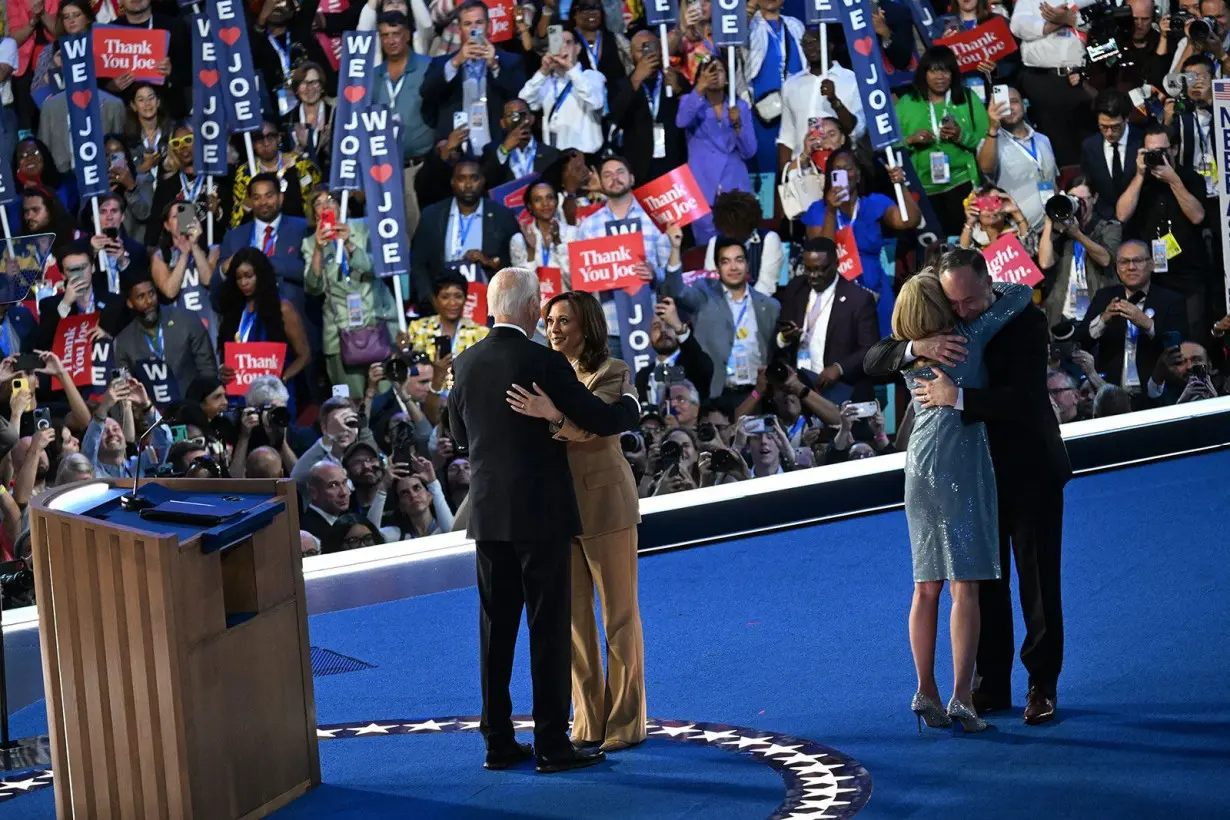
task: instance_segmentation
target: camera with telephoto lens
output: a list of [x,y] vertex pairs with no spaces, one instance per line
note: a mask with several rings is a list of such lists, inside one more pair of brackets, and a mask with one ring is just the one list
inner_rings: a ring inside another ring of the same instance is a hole
[[711,422],[703,421],[697,425],[696,431],[698,440],[705,443],[713,441],[717,436],[717,431],[715,426]]
[[1193,20],[1187,28],[1187,34],[1188,40],[1194,49],[1201,50],[1207,41],[1215,37],[1215,21],[1209,18],[1199,18]]
[[710,471],[716,473],[728,473],[736,471],[739,466],[739,461],[738,456],[728,450],[723,449],[713,453],[710,460]]
[[1177,8],[1169,14],[1170,24],[1169,35],[1170,39],[1176,40],[1185,36],[1185,27],[1188,22],[1196,19],[1194,15],[1181,8]]
[[387,380],[396,384],[400,384],[405,381],[409,374],[409,367],[406,361],[395,354],[387,359],[383,364],[384,375]]
[[669,440],[662,443],[659,450],[659,458],[661,467],[664,471],[670,468],[678,465],[682,456],[682,445],[678,442],[673,440]]
[[620,439],[621,449],[623,453],[637,453],[640,449],[640,438],[634,433],[626,432],[621,435]]
[[790,374],[788,367],[783,360],[778,359],[768,365],[765,372],[765,377],[768,384],[774,386],[779,386],[784,385]]
[[1130,41],[1133,23],[1131,6],[1125,4],[1119,7],[1111,0],[1099,0],[1079,12],[1087,29],[1086,52],[1091,63],[1102,62],[1114,66],[1118,61],[1120,50],[1119,39],[1126,38]]
[[27,561],[19,559],[0,563],[0,594],[6,606],[24,606],[34,604],[34,575]]
[[290,424],[290,417],[289,408],[282,406],[278,406],[266,403],[261,409],[270,427],[277,428],[287,428]]
[[1083,219],[1086,215],[1086,206],[1084,200],[1067,193],[1057,193],[1049,198],[1044,207],[1045,214],[1054,222],[1068,222]]

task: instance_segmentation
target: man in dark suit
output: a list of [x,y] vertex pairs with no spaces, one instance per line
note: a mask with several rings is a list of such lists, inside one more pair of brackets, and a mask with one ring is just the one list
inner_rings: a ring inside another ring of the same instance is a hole
[[1101,218],[1115,218],[1115,204],[1137,171],[1136,156],[1142,145],[1142,136],[1137,130],[1129,127],[1127,120],[1133,106],[1126,94],[1115,89],[1106,89],[1099,93],[1094,105],[1099,133],[1085,139],[1081,147],[1081,167],[1098,199],[1094,209]]
[[525,100],[514,98],[505,103],[500,124],[505,133],[502,143],[491,142],[483,149],[480,165],[489,188],[494,188],[535,173],[542,174],[559,156],[559,150],[552,146],[539,142],[533,135],[534,115]]
[[793,366],[812,375],[816,389],[834,401],[866,401],[874,399],[874,388],[863,369],[863,359],[879,338],[879,324],[874,297],[870,292],[837,275],[837,247],[831,239],[818,237],[805,241],[801,258],[804,275],[795,277],[778,295],[782,306],[777,342]]
[[261,248],[274,267],[282,297],[290,301],[304,318],[310,341],[317,350],[320,340],[320,311],[308,312],[304,285],[305,264],[301,253],[301,244],[309,229],[303,218],[282,214],[283,197],[277,175],[270,173],[261,173],[254,177],[248,186],[248,195],[252,205],[253,220],[227,231],[222,240],[220,253],[223,276],[214,276],[210,283],[211,296],[215,297],[230,267],[231,256],[244,247]]
[[[95,253],[95,261],[107,284],[104,289],[114,296],[123,298],[123,282],[131,277],[149,275],[150,267],[148,252],[144,244],[127,235],[123,227],[127,203],[124,197],[112,192],[99,198],[98,207],[99,216],[98,225],[100,232],[90,238],[90,244]],[[93,226],[92,205],[82,209],[80,224]],[[127,323],[132,317],[126,313],[122,322]]]
[[435,129],[437,139],[445,139],[454,129],[454,113],[463,112],[468,116],[470,151],[478,156],[489,142],[501,142],[505,134],[500,120],[506,101],[517,97],[527,78],[520,56],[497,49],[489,41],[487,6],[480,0],[465,0],[456,10],[461,47],[457,52],[434,58],[426,73],[421,90],[423,120]]
[[136,317],[115,337],[115,364],[127,368],[135,377],[138,373],[138,361],[159,360],[167,364],[170,378],[185,387],[198,377],[216,377],[218,367],[209,333],[196,314],[171,306],[160,306],[157,292],[148,273],[126,279],[128,306]]
[[[1020,656],[1030,676],[1024,719],[1031,726],[1054,718],[1057,681],[1062,664],[1063,646],[1060,564],[1064,486],[1072,473],[1046,383],[1050,339],[1045,314],[1032,304],[995,335],[983,352],[989,377],[987,388],[958,388],[943,373],[919,388],[917,398],[927,406],[956,406],[967,423],[985,422],[997,482],[1002,578],[982,583],[980,593],[981,620],[977,667],[981,682],[973,694],[974,706],[980,714],[1011,708],[1014,643],[1010,577],[1014,553],[1026,633]],[[975,250],[959,249],[946,253],[938,266],[943,288],[959,318],[968,322],[985,312],[995,298],[984,257]],[[959,335],[941,334],[910,343],[887,338],[874,345],[864,361],[865,372],[872,377],[891,374],[918,357],[950,365],[966,356]]]
[[[674,68],[662,73],[660,40],[650,31],[640,31],[632,38],[631,46],[635,67],[631,75],[617,78],[609,87],[608,94],[611,120],[623,131],[624,154],[628,157],[634,179],[643,182],[649,182],[687,162],[685,134],[675,123],[680,99],[690,90]],[[666,88],[669,84],[673,93],[669,97]]]
[[61,320],[76,315],[99,314],[99,335],[114,336],[123,326],[124,303],[121,297],[108,293],[106,275],[96,270],[91,246],[83,242],[74,240],[60,253],[59,262],[65,277],[65,291],[39,300],[39,326],[34,335],[34,349],[52,350]]
[[635,386],[641,401],[660,404],[666,400],[665,392],[666,384],[660,371],[661,367],[682,367],[684,378],[696,387],[700,404],[707,402],[714,371],[714,363],[701,347],[689,325],[681,320],[673,297],[661,297],[655,308],[655,316],[651,321],[649,334],[650,344],[656,355],[652,363],[642,368],[635,375]]
[[463,159],[454,166],[451,181],[453,197],[425,207],[411,244],[411,278],[414,298],[424,311],[430,312],[434,281],[450,269],[458,272],[470,282],[486,283],[495,272],[510,260],[510,241],[521,229],[511,209],[485,198],[485,181],[477,160]]
[[318,0],[275,0],[264,22],[263,36],[255,26],[250,27],[250,47],[253,66],[260,76],[262,88],[270,94],[274,109],[266,113],[284,122],[289,122],[287,116],[298,103],[290,88],[293,69],[302,59],[310,60],[318,66],[326,89],[334,89],[337,85],[337,76],[313,30],[319,4]]
[[[625,379],[623,398],[609,405],[589,392],[578,380],[564,356],[530,340],[540,314],[541,300],[536,274],[528,270],[511,268],[500,271],[491,283],[487,301],[496,324],[486,340],[459,355],[453,363],[454,385],[448,400],[451,435],[457,446],[469,446],[472,473],[468,535],[475,540],[480,604],[480,642],[483,706],[481,729],[487,743],[486,768],[502,769],[535,755],[538,772],[553,772],[594,764],[605,757],[601,749],[574,749],[568,735],[571,660],[570,541],[582,530],[565,443],[552,437],[552,426],[540,419],[516,413],[506,397],[512,384],[545,392],[561,415],[586,430],[606,437],[629,429],[637,423],[640,408]],[[523,606],[527,610],[533,686],[534,748],[515,741],[508,688]]]
[[1119,385],[1133,394],[1133,405],[1138,408],[1145,406],[1144,388],[1166,347],[1167,333],[1171,335],[1171,347],[1176,347],[1175,339],[1181,340],[1187,327],[1186,302],[1181,294],[1152,285],[1152,259],[1150,247],[1141,240],[1130,240],[1121,245],[1116,262],[1120,284],[1102,288],[1094,296],[1084,319],[1076,328],[1075,339],[1082,347],[1094,353],[1097,370],[1104,375],[1107,382]]

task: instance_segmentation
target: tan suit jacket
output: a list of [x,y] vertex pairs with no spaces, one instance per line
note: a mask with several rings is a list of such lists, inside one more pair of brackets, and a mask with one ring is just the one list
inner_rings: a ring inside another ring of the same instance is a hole
[[[579,428],[566,418],[555,438],[568,441],[567,451],[583,528],[583,537],[589,538],[636,525],[640,521],[637,488],[630,468],[622,452],[619,435],[600,437]],[[577,370],[578,379],[594,394],[608,403],[619,401],[624,375],[629,368],[622,360],[608,358],[594,374]]]

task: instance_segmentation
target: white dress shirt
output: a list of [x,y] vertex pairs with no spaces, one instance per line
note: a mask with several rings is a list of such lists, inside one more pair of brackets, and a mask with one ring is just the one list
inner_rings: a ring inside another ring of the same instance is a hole
[[[813,289],[809,290],[808,302],[804,315],[804,337],[808,342],[808,352],[812,371],[817,373],[824,368],[824,355],[827,338],[827,330],[835,298],[836,276],[833,281],[822,291],[818,293]],[[814,323],[809,322],[813,309],[816,309],[817,300],[819,300],[818,314]],[[807,334],[810,327],[810,335]]]
[[827,73],[818,76],[806,71],[794,75],[787,79],[783,89],[783,108],[780,131],[777,142],[788,147],[793,157],[803,150],[809,126],[808,120],[812,117],[838,118],[827,98],[819,90],[824,79],[833,80],[836,95],[846,109],[852,113],[856,120],[853,133],[855,139],[861,138],[866,132],[862,103],[855,74],[850,70],[834,62]]
[[[1074,68],[1083,66],[1085,62],[1085,45],[1072,28],[1066,27],[1045,35],[1044,28],[1047,22],[1041,15],[1042,0],[1019,0],[1012,13],[1010,24],[1011,31],[1021,42],[1020,52],[1025,66],[1043,68]],[[1085,8],[1093,4],[1096,0],[1075,0],[1077,8]]]
[[[604,142],[601,123],[605,98],[605,77],[599,71],[583,69],[578,62],[563,76],[536,72],[526,83],[518,95],[534,110],[543,112],[543,141],[561,150],[575,148],[586,153],[597,153]],[[559,97],[566,94],[563,101],[557,105]]]
[[1123,178],[1126,180],[1130,170],[1128,166],[1127,149],[1128,127],[1125,126],[1123,132],[1117,143],[1112,143],[1103,139],[1103,152],[1108,174],[1112,174],[1113,180],[1113,145],[1118,144],[1119,148],[1120,160],[1123,171]]
[[[568,254],[568,244],[576,238],[578,228],[560,219],[560,243],[550,248],[545,259],[543,254],[544,240],[536,222],[531,222],[530,226],[510,239],[510,254],[513,266],[524,268],[537,272],[540,266],[560,268],[561,274],[561,283],[565,291],[571,290],[570,268]],[[534,235],[536,253],[531,259],[529,254],[525,234],[527,230]]]
[[[1140,375],[1136,366],[1137,359],[1136,344],[1132,340],[1131,328],[1135,326],[1130,322],[1125,321],[1123,364],[1121,375],[1121,386],[1126,389],[1139,388],[1141,383]],[[1151,339],[1155,337],[1156,326],[1153,320],[1153,311],[1147,307],[1147,289],[1145,289],[1146,298],[1136,304],[1144,312],[1149,320],[1148,328],[1138,330],[1137,342],[1140,334],[1146,335]],[[1096,340],[1102,336],[1106,329],[1106,325],[1100,314],[1090,321],[1089,330],[1090,337]]]
[[[760,273],[754,288],[765,295],[772,297],[776,292],[785,258],[784,245],[776,232],[770,231],[763,237],[760,264]],[[708,242],[704,264],[704,270],[716,271],[717,267],[714,253],[717,237],[713,237]],[[753,276],[756,272],[750,272]]]
[[[745,287],[742,299],[736,300],[729,288],[722,286],[723,298],[731,314],[735,334],[732,343],[732,353],[726,362],[715,362],[716,365],[727,369],[726,385],[748,386],[755,383],[756,376],[759,368],[767,363],[767,358],[760,347],[755,306],[751,289]],[[733,357],[733,348],[740,342],[739,335],[740,328],[746,329],[746,337],[741,340],[748,360],[749,380],[745,382],[729,371],[729,365]]]

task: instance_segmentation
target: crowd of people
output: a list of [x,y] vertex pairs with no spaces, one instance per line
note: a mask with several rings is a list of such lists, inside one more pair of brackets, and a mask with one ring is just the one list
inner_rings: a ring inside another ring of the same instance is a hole
[[[958,0],[937,15],[937,38],[1006,18],[1018,51],[964,73],[949,47],[924,44],[905,0],[880,0],[874,26],[892,73],[906,167],[889,167],[869,149],[863,106],[841,25],[805,28],[802,0],[748,2],[748,41],[729,76],[725,53],[713,45],[709,0],[687,3],[664,44],[634,0],[536,0],[516,7],[510,39],[494,43],[491,13],[481,0],[250,0],[244,3],[265,123],[253,136],[254,174],[238,134],[231,140],[230,175],[209,185],[195,167],[188,10],[169,0],[6,0],[0,19],[0,154],[20,194],[4,207],[14,236],[54,235],[42,274],[24,301],[0,307],[0,435],[4,553],[20,555],[29,498],[47,486],[91,476],[130,476],[137,466],[167,475],[294,476],[301,484],[306,552],[330,552],[451,530],[464,524],[470,465],[446,418],[453,358],[488,335],[474,292],[504,266],[559,273],[563,292],[573,290],[568,245],[608,234],[612,221],[641,233],[645,252],[635,271],[655,295],[648,362],[622,349],[616,298],[600,292],[592,329],[613,358],[635,361],[631,379],[641,403],[640,425],[618,439],[641,498],[905,450],[914,417],[899,377],[868,376],[863,357],[890,328],[896,295],[912,276],[954,246],[980,251],[1013,234],[1045,276],[1033,293],[1051,328],[1049,400],[1061,423],[1222,395],[1225,391],[1227,314],[1211,83],[1223,75],[1230,38],[1226,0],[1128,0],[1114,17],[1117,55],[1095,61],[1085,48],[1108,23],[1059,5]],[[374,30],[380,47],[372,95],[396,114],[411,262],[399,303],[389,280],[374,277],[373,240],[360,191],[342,216],[340,192],[328,190],[341,32]],[[99,81],[111,194],[79,197],[66,122],[61,39],[104,25],[167,30],[173,56],[155,64],[160,83],[124,75]],[[633,189],[687,164],[712,213],[685,225],[655,223]],[[74,387],[56,353],[65,319],[97,314],[92,340],[113,350],[95,384]],[[283,370],[236,390],[224,343],[283,342]],[[138,364],[161,359],[177,384],[173,401],[158,401]],[[565,352],[575,343],[544,310],[535,340]],[[493,198],[491,190],[533,174],[520,213]],[[486,117],[466,110],[468,80],[481,85]],[[837,270],[856,247],[859,274],[849,280]],[[377,361],[357,338],[384,340]]]

